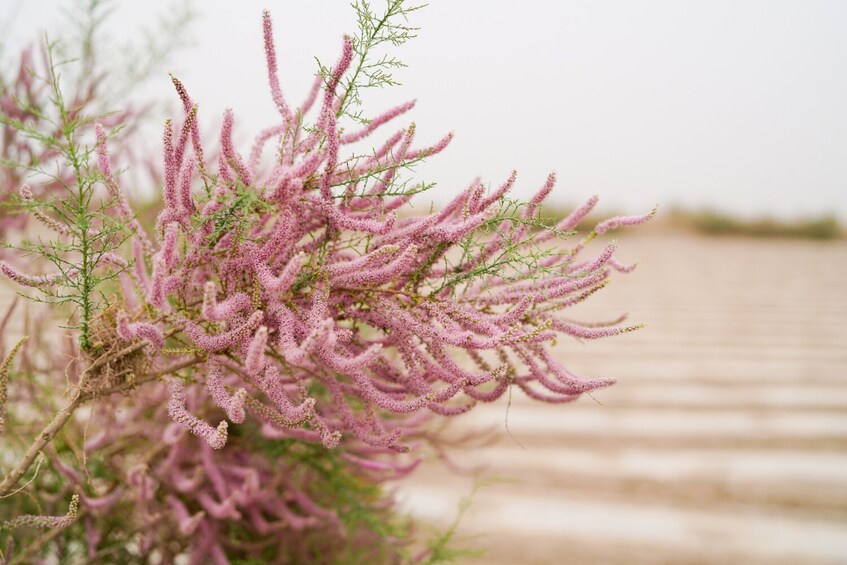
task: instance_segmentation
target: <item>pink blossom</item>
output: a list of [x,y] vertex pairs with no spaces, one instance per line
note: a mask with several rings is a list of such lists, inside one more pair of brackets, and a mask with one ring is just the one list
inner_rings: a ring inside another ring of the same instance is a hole
[[238,389],[234,394],[230,394],[226,391],[222,373],[223,369],[221,365],[214,357],[210,357],[206,364],[206,379],[207,385],[210,395],[214,402],[226,412],[228,418],[234,423],[243,423],[245,419],[245,415],[244,404],[247,392],[242,388]]
[[66,528],[75,521],[79,507],[79,494],[72,495],[67,514],[63,516],[49,516],[21,515],[11,520],[7,520],[2,524],[4,528],[12,530],[22,527],[32,527],[48,529]]
[[248,372],[253,375],[257,374],[263,369],[265,364],[264,353],[268,338],[268,328],[265,326],[260,326],[250,343],[245,360],[245,366]]
[[126,313],[122,312],[118,315],[116,332],[122,339],[131,340],[140,338],[147,339],[154,350],[158,350],[164,347],[164,337],[162,331],[154,325],[147,322],[129,322]]
[[59,285],[68,279],[76,276],[80,271],[73,267],[64,273],[58,273],[43,275],[26,275],[15,269],[5,261],[0,261],[0,271],[9,278],[24,286],[35,287],[52,286]]
[[184,328],[185,332],[197,346],[209,352],[220,351],[224,350],[232,346],[238,341],[258,326],[263,316],[262,311],[256,311],[242,325],[232,330],[218,334],[212,335],[207,334],[200,326],[193,322],[187,321]]
[[654,208],[651,212],[642,215],[622,216],[615,217],[601,222],[594,228],[594,232],[601,235],[612,229],[625,226],[632,226],[642,224],[650,220],[657,213],[657,208]]
[[216,284],[212,281],[207,281],[204,286],[203,302],[202,307],[202,314],[205,319],[211,321],[222,321],[232,319],[239,313],[248,310],[251,306],[252,302],[249,296],[244,293],[237,293],[231,296],[224,301],[219,303],[216,298],[217,290]]
[[204,439],[214,449],[220,449],[226,444],[228,423],[224,420],[215,428],[188,412],[185,406],[186,399],[183,384],[174,379],[170,385],[171,392],[168,404],[168,412],[171,418],[192,433]]

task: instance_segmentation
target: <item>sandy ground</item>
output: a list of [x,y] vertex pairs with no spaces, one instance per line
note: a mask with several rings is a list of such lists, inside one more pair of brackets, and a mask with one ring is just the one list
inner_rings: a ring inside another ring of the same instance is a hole
[[[489,446],[456,454],[455,460],[466,466],[486,464],[486,476],[509,480],[479,490],[459,529],[465,546],[488,548],[484,557],[462,562],[500,564],[623,563],[847,563],[847,262],[845,242],[762,241],[650,233],[621,240],[620,258],[640,262],[636,272],[620,277],[579,311],[582,319],[608,319],[629,311],[631,322],[648,324],[644,330],[615,338],[583,343],[571,340],[558,344],[560,358],[579,375],[617,377],[620,384],[570,405],[546,407],[514,395],[508,415],[510,435],[505,429],[506,402],[482,407],[454,422],[458,434],[496,428],[496,441]],[[472,481],[434,462],[426,464],[399,493],[409,511],[438,527],[449,523],[456,514],[459,500],[470,492]]]

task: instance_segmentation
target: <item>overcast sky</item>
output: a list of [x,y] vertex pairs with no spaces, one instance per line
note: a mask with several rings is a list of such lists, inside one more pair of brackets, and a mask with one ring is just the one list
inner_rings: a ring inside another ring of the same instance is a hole
[[[790,217],[835,211],[847,221],[847,2],[835,0],[583,1],[436,0],[413,16],[412,24],[422,27],[417,38],[396,53],[410,66],[397,75],[403,85],[366,98],[366,109],[373,113],[414,97],[419,102],[411,117],[418,125],[418,140],[435,140],[448,131],[457,133],[451,148],[417,171],[421,177],[438,182],[435,198],[445,199],[477,176],[494,185],[517,168],[521,194],[534,192],[551,169],[560,174],[556,202],[572,204],[599,193],[606,209],[637,213],[659,205],[707,206],[748,215],[769,214]],[[247,152],[250,136],[276,117],[266,85],[261,38],[261,9],[268,6],[274,16],[283,87],[294,102],[303,97],[315,68],[314,55],[329,63],[337,57],[343,32],[355,32],[355,16],[345,0],[203,1],[193,27],[194,47],[180,52],[170,67],[183,79],[209,125],[228,107],[235,109],[237,133]],[[0,10],[6,23],[13,6],[20,5],[7,41],[13,45],[35,36],[40,28],[56,29],[63,24],[56,0],[19,2],[2,0]],[[123,2],[112,24],[116,34],[130,37],[168,5],[165,0]],[[153,90],[172,95],[165,73],[153,81]]]

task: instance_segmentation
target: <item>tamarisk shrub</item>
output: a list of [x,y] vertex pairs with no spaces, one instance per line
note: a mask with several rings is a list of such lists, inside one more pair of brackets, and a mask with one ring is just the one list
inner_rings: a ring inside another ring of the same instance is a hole
[[[320,73],[304,103],[292,106],[280,89],[270,14],[262,18],[268,83],[279,120],[260,133],[249,151],[239,153],[233,140],[235,113],[224,113],[217,151],[205,143],[197,123],[199,108],[179,79],[173,79],[183,110],[182,118],[164,123],[162,208],[151,236],[134,217],[114,170],[106,127],[97,124],[91,160],[74,167],[78,195],[93,207],[99,193],[109,206],[91,214],[45,215],[62,246],[36,248],[61,269],[34,276],[3,262],[0,268],[9,279],[76,305],[70,399],[0,485],[0,497],[9,494],[45,448],[57,474],[78,493],[93,487],[48,444],[64,427],[80,426],[71,416],[80,405],[96,400],[98,429],[81,450],[112,470],[109,485],[80,498],[89,558],[97,555],[111,531],[105,525],[131,503],[135,550],[171,558],[187,550],[196,559],[225,563],[234,558],[331,561],[355,558],[397,562],[408,532],[392,523],[390,499],[369,487],[405,476],[416,466],[432,418],[462,415],[480,402],[493,402],[515,386],[535,400],[562,404],[614,381],[579,378],[554,358],[549,345],[562,334],[588,340],[629,331],[635,327],[583,325],[561,314],[605,286],[612,272],[631,269],[617,261],[613,243],[589,255],[588,243],[613,228],[643,223],[653,215],[616,217],[602,222],[574,245],[566,239],[596,204],[596,197],[553,226],[541,220],[538,211],[557,181],[552,173],[527,203],[509,199],[516,174],[491,191],[475,181],[438,212],[421,215],[398,214],[415,194],[429,187],[402,180],[403,171],[448,147],[452,135],[420,143],[413,123],[381,134],[415,105],[407,102],[367,121],[355,109],[358,89],[369,76],[371,48],[411,30],[391,22],[410,11],[394,0],[380,22],[360,6],[360,35],[344,38],[339,59]],[[372,151],[360,153],[348,149],[357,142],[378,138]],[[33,210],[38,199],[22,191]],[[111,395],[133,391],[127,400]]]
[[[557,314],[606,283],[610,269],[623,268],[614,258],[615,246],[610,244],[595,257],[580,261],[583,242],[567,251],[545,251],[540,245],[568,232],[592,207],[594,199],[557,225],[536,232],[532,217],[556,184],[552,174],[528,204],[519,206],[505,199],[515,175],[489,195],[480,184],[470,186],[438,213],[399,219],[394,212],[409,201],[414,190],[398,190],[392,182],[399,169],[445,149],[452,136],[416,147],[414,125],[399,129],[370,154],[342,156],[343,146],[371,135],[412,107],[409,103],[391,109],[357,131],[345,132],[337,122],[346,93],[339,87],[354,58],[353,40],[344,38],[341,56],[300,107],[290,107],[279,88],[270,16],[263,16],[269,87],[282,122],[261,133],[246,159],[232,146],[233,112],[224,114],[216,176],[205,159],[196,119],[197,108],[180,82],[174,80],[186,112],[180,128],[168,121],[164,134],[164,207],[157,222],[158,240],[154,245],[141,230],[131,236],[138,258],[135,270],[121,273],[125,289],[140,288],[142,299],[122,312],[116,332],[124,340],[147,339],[151,356],[161,349],[166,334],[182,348],[202,357],[196,379],[227,418],[218,423],[199,418],[184,406],[184,383],[172,378],[169,411],[174,421],[218,450],[226,444],[228,422],[241,425],[249,412],[263,423],[264,433],[317,441],[332,449],[344,438],[384,451],[407,452],[403,430],[418,425],[422,414],[456,415],[480,401],[494,401],[514,384],[536,399],[560,403],[612,382],[607,379],[579,379],[557,362],[545,347],[560,333],[586,338],[615,334],[631,328],[597,329],[563,320]],[[108,185],[114,183],[103,131],[98,132],[99,167]],[[610,219],[598,225],[589,238],[615,227],[645,222],[650,215]],[[263,167],[259,161],[265,143],[276,136],[278,144],[273,166]],[[316,104],[315,126],[305,129],[303,119]],[[477,369],[465,368],[456,354],[465,352]],[[153,249],[150,275],[143,268],[146,250]],[[197,180],[209,196],[198,199],[192,188]]]
[[[204,443],[182,440],[179,426],[167,413],[169,386],[152,381],[135,395],[123,396],[113,393],[132,390],[133,382],[119,378],[86,390],[81,397],[91,405],[91,413],[81,410],[56,435],[25,485],[29,495],[15,495],[0,503],[0,541],[8,563],[29,563],[35,555],[50,555],[46,543],[55,536],[57,554],[65,561],[137,562],[153,552],[166,563],[187,552],[196,560],[222,562],[254,559],[264,562],[300,563],[305,562],[396,562],[411,537],[411,523],[394,513],[390,500],[380,489],[382,482],[400,479],[415,468],[419,460],[375,461],[369,448],[358,444],[327,451],[322,445],[289,438],[263,437],[256,422],[249,420],[233,430],[225,449],[215,450]],[[39,332],[50,319],[47,305],[35,305],[38,315],[25,315],[27,339],[18,342],[0,370],[10,381],[8,425],[0,438],[9,448],[38,435],[40,420],[33,412],[63,401],[50,393],[64,381],[67,367],[72,381],[78,382],[80,365],[67,362],[80,356],[79,344],[66,338],[56,348],[56,336]],[[106,349],[119,344],[102,341],[114,337],[114,307],[100,314],[92,339]],[[186,389],[186,402],[195,409],[209,402],[205,389]],[[22,305],[17,301],[2,316],[0,331]],[[121,371],[135,356],[113,367],[113,376]],[[58,376],[45,382],[37,375]],[[79,503],[67,510],[74,496]],[[169,373],[179,368],[168,364]]]

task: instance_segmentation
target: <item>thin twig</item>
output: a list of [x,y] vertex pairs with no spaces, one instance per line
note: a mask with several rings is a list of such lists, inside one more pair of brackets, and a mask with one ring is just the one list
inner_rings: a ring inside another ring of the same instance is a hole
[[0,485],[0,497],[7,495],[13,488],[30,467],[35,459],[48,443],[52,441],[78,407],[85,402],[91,399],[133,388],[139,384],[153,380],[163,375],[197,363],[199,358],[193,358],[159,371],[149,373],[139,378],[104,389],[97,391],[83,392],[84,387],[93,371],[111,360],[130,354],[143,348],[148,342],[140,342],[121,350],[115,354],[104,355],[96,360],[83,372],[79,382],[75,386],[71,394],[71,399],[66,406],[55,415],[53,419],[36,438],[32,445],[28,448],[20,462],[4,479]]
[[28,448],[20,462],[4,479],[0,485],[0,497],[4,496],[10,492],[25,473],[42,450],[59,432],[76,409],[81,403],[82,391],[88,380],[91,370],[85,370],[72,392],[71,400],[55,415],[53,419],[36,438],[32,445]]

